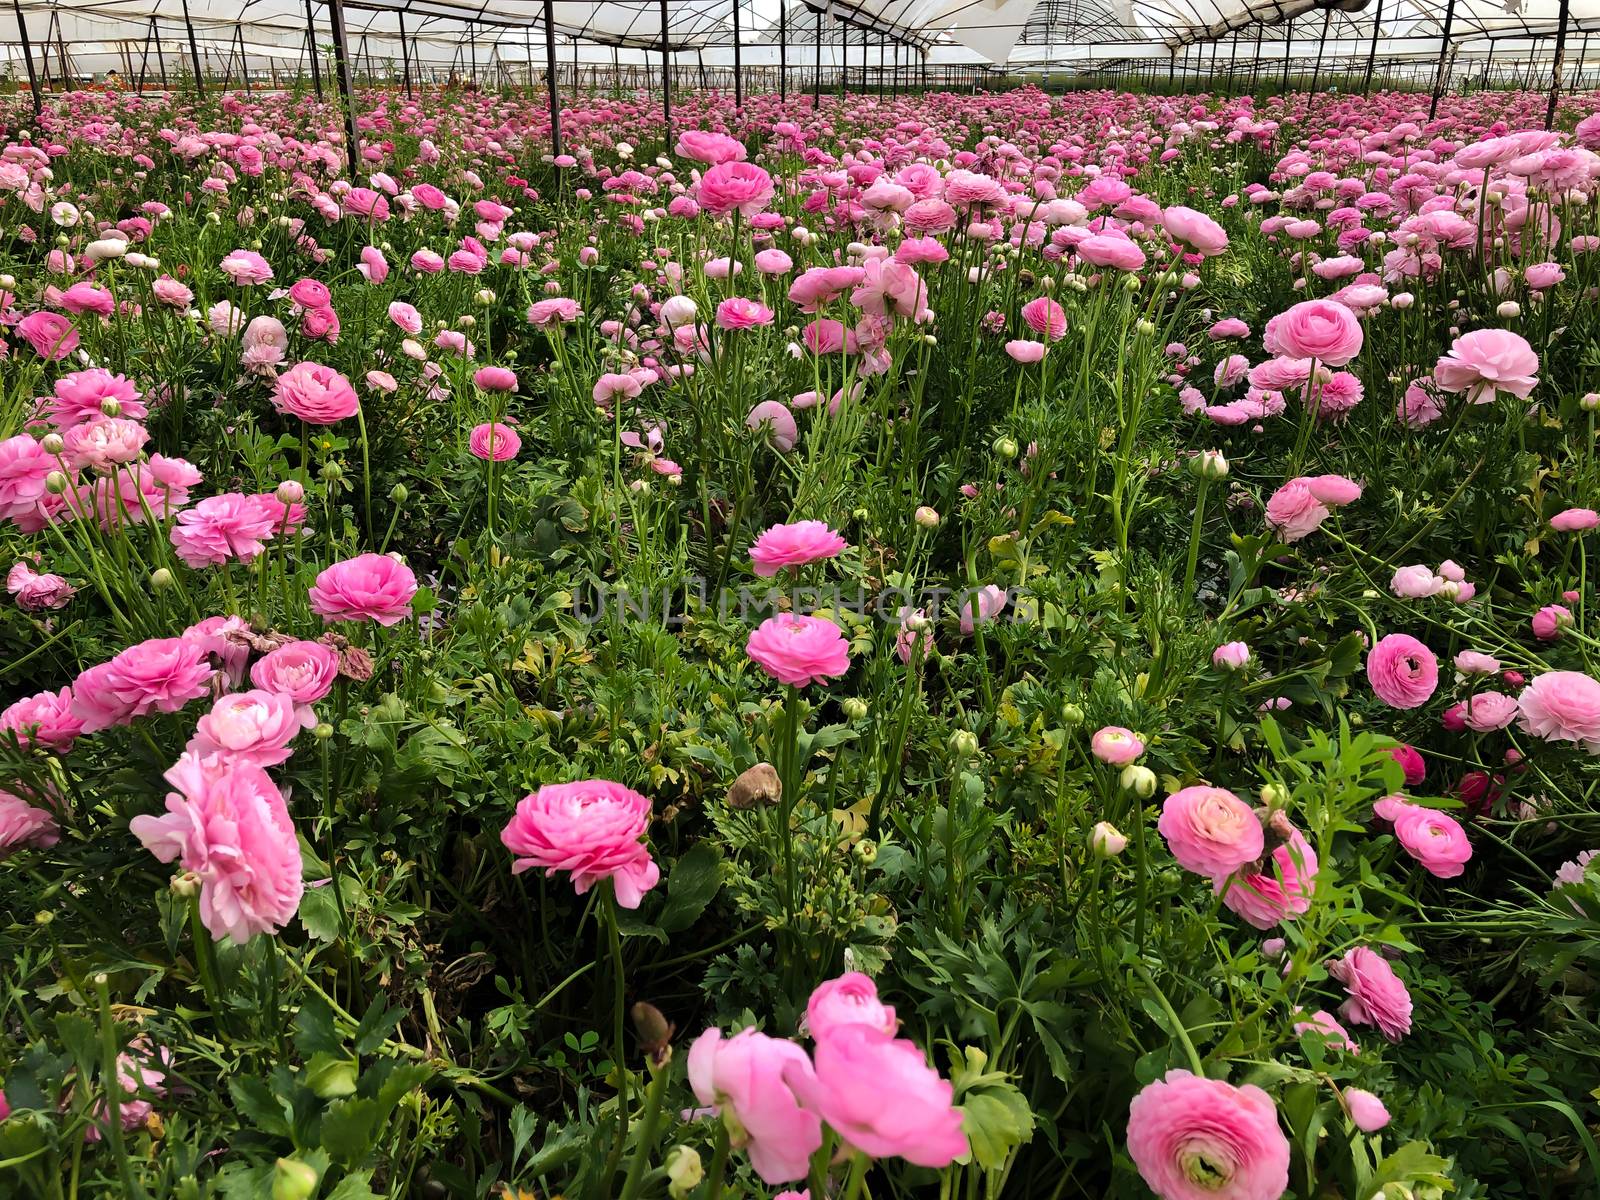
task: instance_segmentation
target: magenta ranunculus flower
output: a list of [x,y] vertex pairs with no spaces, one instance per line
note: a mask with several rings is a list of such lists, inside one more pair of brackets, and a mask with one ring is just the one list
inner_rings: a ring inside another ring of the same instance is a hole
[[1304,914],[1310,909],[1318,866],[1317,856],[1300,831],[1291,829],[1288,840],[1274,849],[1264,870],[1248,865],[1228,877],[1213,879],[1214,894],[1221,895],[1226,906],[1255,928],[1264,930]]
[[1212,878],[1227,876],[1261,857],[1264,849],[1264,832],[1260,819],[1252,808],[1227,789],[1195,784],[1180,790],[1167,798],[1157,827],[1180,866],[1194,873]]
[[1176,1069],[1142,1088],[1130,1104],[1127,1149],[1146,1185],[1162,1200],[1279,1200],[1287,1192],[1290,1146],[1278,1123],[1276,1106],[1266,1092],[1252,1085],[1238,1087]]
[[687,1056],[687,1076],[697,1099],[725,1118],[730,1113],[743,1137],[733,1143],[748,1152],[753,1169],[769,1185],[805,1179],[811,1155],[822,1145],[821,1122],[817,1114],[801,1106],[793,1081],[814,1079],[811,1064],[804,1050],[793,1042],[774,1038],[749,1027],[724,1040],[720,1030],[711,1027],[695,1040]]
[[1436,690],[1438,681],[1437,659],[1428,647],[1410,635],[1397,633],[1387,635],[1372,647],[1366,659],[1366,674],[1375,694],[1393,708],[1410,709],[1419,707],[1430,699]]
[[1553,671],[1536,676],[1518,695],[1519,727],[1525,732],[1546,741],[1579,743],[1590,755],[1600,755],[1600,682],[1581,672],[1569,671]]
[[611,878],[619,906],[636,910],[645,894],[659,882],[660,871],[643,842],[651,817],[650,799],[620,784],[603,780],[590,780],[546,786],[520,800],[514,815],[502,831],[500,840],[514,854],[513,875],[533,867],[570,872],[576,894],[583,895],[596,883]]
[[771,203],[774,193],[773,179],[766,170],[752,163],[730,159],[714,165],[702,175],[696,195],[701,208],[713,215],[725,215],[736,210],[748,217],[758,214]]
[[232,493],[202,499],[194,507],[179,513],[169,531],[169,540],[178,556],[192,569],[224,564],[234,559],[248,563],[254,559],[278,530],[279,518],[272,507],[262,503],[263,496]]
[[838,556],[849,544],[821,520],[803,520],[797,522],[775,525],[763,532],[752,545],[750,555],[755,573],[762,578],[773,578],[782,568],[800,566]]
[[953,1104],[953,1086],[928,1065],[922,1050],[910,1040],[896,1038],[866,1023],[843,1023],[834,1026],[815,1042],[812,1074],[786,1068],[785,1079],[808,1108],[820,1115],[845,1143],[875,1158],[899,1157],[922,1167],[943,1168],[969,1151],[962,1113]]
[[1468,403],[1483,404],[1491,402],[1502,392],[1525,400],[1537,384],[1539,357],[1524,338],[1508,330],[1490,328],[1472,331],[1457,338],[1446,355],[1437,360],[1433,374],[1437,387],[1444,392],[1466,392]]
[[469,452],[479,459],[501,462],[515,458],[520,451],[522,443],[519,435],[512,427],[500,422],[478,424],[470,431],[468,444]]
[[746,654],[770,676],[786,684],[801,687],[845,674],[849,668],[849,646],[841,629],[831,620],[807,615],[780,614],[764,621],[748,636]]
[[286,761],[292,754],[290,744],[303,727],[293,700],[284,694],[255,689],[221,696],[208,714],[198,720],[195,733],[186,746],[186,752],[205,757],[218,754],[227,759],[251,762],[262,767],[271,767]]
[[1317,299],[1300,302],[1269,320],[1263,332],[1263,346],[1270,353],[1296,359],[1315,360],[1323,365],[1335,367],[1344,366],[1359,354],[1363,344],[1363,333],[1359,320],[1348,307],[1331,300]]
[[70,319],[57,313],[41,310],[29,314],[16,324],[16,332],[27,341],[37,355],[49,361],[58,361],[64,359],[79,347],[80,335]]
[[206,758],[186,752],[164,776],[175,790],[167,796],[164,816],[137,815],[130,823],[130,830],[162,863],[176,861],[200,877],[200,917],[214,938],[242,944],[258,933],[276,934],[296,913],[303,892],[302,863],[298,841],[282,793],[262,768],[246,759],[220,755]]
[[359,408],[359,400],[353,384],[343,375],[329,367],[311,362],[300,362],[281,374],[275,382],[273,404],[278,411],[316,425],[332,424],[355,415]]
[[1390,1041],[1398,1042],[1411,1028],[1412,1001],[1408,991],[1385,958],[1367,947],[1358,946],[1351,949],[1340,959],[1329,962],[1327,966],[1330,975],[1345,986],[1348,996],[1340,1011],[1345,1019],[1354,1023],[1373,1025]]
[[1124,766],[1137,760],[1145,751],[1145,743],[1133,732],[1123,727],[1107,726],[1096,731],[1091,738],[1091,751],[1096,759],[1113,766]]
[[487,391],[514,392],[518,385],[517,375],[508,368],[492,365],[477,368],[473,376],[473,382],[479,388]]
[[1386,796],[1374,804],[1374,814],[1380,819],[1392,822],[1396,838],[1409,856],[1438,878],[1455,878],[1463,873],[1464,865],[1472,856],[1472,845],[1460,823],[1445,813],[1413,804],[1401,796]]
[[820,1041],[840,1026],[851,1024],[865,1025],[891,1036],[899,1029],[894,1008],[880,1003],[873,979],[860,972],[853,971],[819,985],[811,994],[803,1022],[803,1032]]
[[326,622],[353,620],[371,620],[390,627],[411,615],[411,602],[418,590],[416,577],[409,567],[392,556],[368,553],[335,563],[321,572],[308,592],[311,609]]

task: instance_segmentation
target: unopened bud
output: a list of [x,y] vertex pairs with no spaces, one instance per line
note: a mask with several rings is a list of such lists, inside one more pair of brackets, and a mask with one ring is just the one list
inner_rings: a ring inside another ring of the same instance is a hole
[[119,417],[122,411],[122,404],[118,398],[109,396],[102,399],[99,407],[102,414],[109,418]]
[[1158,782],[1156,775],[1150,768],[1137,764],[1131,764],[1123,768],[1120,777],[1121,786],[1141,799],[1148,799],[1155,794]]
[[1119,856],[1128,846],[1128,838],[1109,822],[1101,821],[1092,828],[1090,840],[1093,852],[1104,859]]
[[41,450],[52,456],[60,456],[64,451],[64,439],[59,433],[49,433],[40,439]]
[[960,758],[971,758],[978,753],[978,740],[975,734],[967,730],[958,730],[950,736],[948,743],[949,748],[954,755]]
[[1077,704],[1069,701],[1062,704],[1061,709],[1061,719],[1064,725],[1074,728],[1083,724],[1085,719],[1085,714],[1082,708]]
[[170,569],[162,567],[152,571],[149,578],[149,585],[153,591],[163,591],[169,589],[175,582],[174,577]]
[[341,481],[344,476],[344,472],[337,462],[330,461],[323,466],[319,473],[321,479],[330,483]]
[[668,1180],[668,1191],[673,1200],[681,1200],[698,1187],[703,1180],[704,1170],[699,1153],[687,1145],[678,1144],[671,1147],[666,1156],[664,1167]]
[[1285,785],[1279,782],[1271,782],[1262,786],[1259,792],[1261,803],[1270,810],[1281,810],[1287,805],[1290,797],[1289,791]]
[[1018,446],[1016,441],[1008,436],[1002,436],[995,439],[992,445],[993,451],[1000,457],[1004,459],[1014,459],[1018,453]]
[[288,1158],[278,1158],[275,1165],[271,1193],[272,1200],[308,1200],[315,1195],[319,1182],[319,1175],[316,1169],[308,1163]]
[[334,733],[333,726],[326,722],[320,722],[313,729],[313,737],[319,741],[325,741],[332,737]]
[[919,526],[929,529],[936,528],[940,522],[940,514],[930,506],[919,506],[914,512],[914,519]]
[[301,502],[304,497],[304,487],[299,481],[291,479],[282,481],[275,490],[275,499],[286,506]]
[[841,701],[841,708],[845,716],[851,720],[863,720],[870,712],[868,702],[858,697],[848,697]]
[[1228,462],[1222,453],[1216,450],[1203,450],[1192,462],[1192,468],[1199,477],[1208,481],[1220,481],[1228,476],[1230,469]]
[[396,505],[404,505],[408,499],[409,493],[405,486],[401,484],[397,484],[389,491],[389,500]]
[[70,482],[66,474],[58,470],[49,472],[45,479],[45,485],[47,492],[53,495],[61,495],[68,489]]

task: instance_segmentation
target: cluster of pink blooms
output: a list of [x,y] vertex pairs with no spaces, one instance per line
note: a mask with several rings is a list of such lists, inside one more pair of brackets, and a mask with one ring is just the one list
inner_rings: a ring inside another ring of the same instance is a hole
[[836,1133],[846,1148],[876,1158],[898,1157],[923,1167],[944,1167],[969,1152],[961,1111],[953,1105],[953,1086],[930,1067],[916,1043],[896,1036],[899,1025],[894,1009],[881,1003],[872,979],[853,971],[817,987],[808,1001],[803,1031],[814,1043],[810,1055],[800,1044],[747,1028],[726,1039],[718,1028],[707,1029],[694,1043],[688,1055],[688,1078],[698,1100],[727,1124],[734,1146],[747,1152],[754,1171],[769,1185],[805,1179],[812,1155],[822,1146],[824,1123]]

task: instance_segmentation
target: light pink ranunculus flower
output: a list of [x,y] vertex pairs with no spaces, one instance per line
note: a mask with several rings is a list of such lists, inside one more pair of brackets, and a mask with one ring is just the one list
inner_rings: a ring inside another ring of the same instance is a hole
[[1518,696],[1519,726],[1524,732],[1547,741],[1579,743],[1590,755],[1600,755],[1600,682],[1585,674],[1573,671],[1552,671],[1535,677]]
[[1374,1025],[1391,1042],[1398,1042],[1411,1028],[1412,1002],[1409,992],[1383,956],[1363,945],[1351,948],[1341,959],[1328,962],[1327,967],[1330,975],[1345,986],[1348,996],[1340,1011],[1345,1020],[1358,1024]]
[[257,252],[245,249],[236,249],[223,258],[219,264],[221,269],[235,285],[244,286],[260,284],[270,281],[274,274],[273,269],[264,257]]
[[1530,622],[1533,633],[1540,641],[1554,641],[1562,637],[1575,623],[1572,611],[1563,605],[1545,605],[1535,613]]
[[416,337],[421,333],[423,325],[421,315],[413,305],[403,301],[395,301],[390,303],[387,310],[390,321],[406,333]]
[[1242,641],[1230,641],[1219,646],[1213,651],[1212,662],[1217,667],[1235,671],[1244,669],[1250,661],[1251,653],[1249,645]]
[[755,573],[762,578],[772,578],[785,567],[796,567],[836,557],[848,547],[848,542],[821,520],[803,520],[787,524],[774,525],[757,537],[749,552]]
[[774,318],[773,312],[760,302],[743,297],[729,297],[719,303],[716,310],[715,320],[717,327],[725,331],[741,331],[770,325]]
[[1375,694],[1385,703],[1395,708],[1410,709],[1420,707],[1435,693],[1438,680],[1437,659],[1428,647],[1409,634],[1393,633],[1381,638],[1369,651],[1366,661],[1366,674]]
[[1221,225],[1208,215],[1182,205],[1174,205],[1166,208],[1162,216],[1162,225],[1174,239],[1187,245],[1200,255],[1210,257],[1218,255],[1227,249],[1229,239]]
[[1345,1088],[1342,1094],[1345,1105],[1358,1128],[1367,1133],[1374,1133],[1386,1127],[1391,1119],[1388,1110],[1379,1097],[1368,1091],[1358,1088]]
[[1569,508],[1551,517],[1549,522],[1551,529],[1560,532],[1579,532],[1593,529],[1600,525],[1600,513],[1588,508]]
[[109,661],[82,671],[73,685],[73,714],[81,721],[84,733],[93,733],[112,726],[130,723],[135,718],[154,711],[174,713],[191,701],[210,694],[214,670],[204,650],[191,640],[180,637],[147,640],[126,648]]
[[1487,733],[1508,727],[1519,711],[1516,699],[1504,693],[1489,691],[1475,694],[1467,701],[1464,719],[1467,727],[1475,732]]
[[1124,766],[1137,760],[1145,751],[1145,743],[1133,732],[1123,727],[1107,726],[1096,731],[1091,738],[1091,750],[1095,758],[1112,766]]
[[813,1074],[787,1069],[784,1076],[807,1107],[820,1115],[845,1143],[875,1158],[899,1157],[919,1166],[941,1169],[969,1152],[961,1111],[954,1107],[952,1085],[929,1066],[921,1049],[910,1040],[895,1038],[866,1023],[837,1024],[817,1041],[813,1054]]
[[1360,1054],[1359,1047],[1342,1023],[1330,1013],[1319,1009],[1308,1014],[1300,1010],[1295,1010],[1302,1019],[1293,1023],[1293,1031],[1297,1036],[1309,1032],[1320,1034],[1331,1048],[1346,1050],[1353,1054]]
[[1374,816],[1392,823],[1396,838],[1409,856],[1438,878],[1455,878],[1463,873],[1465,863],[1473,856],[1471,843],[1461,824],[1447,814],[1412,803],[1399,796],[1386,796],[1374,804]]
[[61,314],[42,310],[29,314],[16,324],[16,333],[26,340],[37,355],[49,361],[58,361],[64,359],[79,347],[80,336],[72,321]]
[[1067,318],[1065,310],[1058,302],[1047,296],[1040,296],[1023,305],[1021,311],[1021,317],[1031,330],[1040,335],[1048,342],[1060,340],[1065,334],[1067,327]]
[[1279,1126],[1276,1107],[1268,1094],[1252,1084],[1238,1087],[1176,1069],[1142,1088],[1130,1104],[1127,1149],[1146,1185],[1163,1200],[1280,1200],[1288,1189],[1290,1144]]
[[255,496],[231,493],[204,499],[193,507],[179,513],[169,531],[169,540],[178,556],[192,569],[224,564],[234,559],[248,563],[258,555],[277,530],[276,514]]
[[1006,342],[1005,351],[1009,357],[1020,364],[1028,365],[1040,362],[1045,356],[1048,348],[1046,343],[1032,340],[1014,339]]
[[849,646],[841,629],[831,620],[807,615],[780,614],[764,621],[748,636],[746,654],[769,676],[791,686],[802,687],[844,675],[849,670]]
[[284,695],[294,702],[301,725],[308,728],[315,724],[315,716],[310,707],[331,691],[338,677],[339,656],[332,648],[319,642],[299,640],[278,647],[257,660],[250,668],[250,679],[259,689]]
[[1317,299],[1300,302],[1269,320],[1263,332],[1263,346],[1270,353],[1297,359],[1313,359],[1326,366],[1337,367],[1347,364],[1360,353],[1363,343],[1363,334],[1359,320],[1348,307],[1331,300]]
[[727,1039],[714,1027],[701,1034],[689,1049],[687,1076],[697,1099],[721,1115],[728,1111],[743,1134],[740,1147],[748,1152],[754,1171],[769,1185],[804,1179],[809,1170],[809,1157],[822,1145],[821,1119],[802,1105],[794,1088],[815,1079],[810,1061],[800,1045],[747,1028]]
[[226,694],[217,700],[209,713],[198,720],[195,733],[186,746],[186,751],[204,757],[217,754],[269,767],[285,762],[293,754],[290,745],[302,727],[293,699],[280,693],[253,689],[248,691]]
[[0,787],[0,862],[20,847],[47,848],[59,841],[59,827],[54,813]]
[[847,1024],[862,1024],[892,1036],[899,1027],[894,1008],[881,1004],[873,979],[862,973],[853,971],[821,984],[812,992],[808,1002],[803,1031],[819,1042],[838,1027]]
[[138,421],[116,418],[74,425],[64,433],[63,459],[73,468],[108,474],[117,466],[135,461],[150,434]]
[[72,695],[70,687],[64,687],[57,692],[45,691],[17,700],[0,712],[0,730],[15,736],[22,749],[37,745],[62,754],[70,751],[76,739],[83,731],[82,722],[72,711]]
[[65,607],[78,590],[59,574],[36,572],[28,562],[18,561],[7,571],[6,590],[15,597],[18,607],[26,611],[56,610]]
[[258,933],[276,934],[296,913],[303,891],[301,850],[281,791],[261,767],[243,758],[185,753],[164,777],[174,789],[167,797],[164,816],[137,815],[130,823],[130,830],[161,862],[177,862],[200,877],[200,918],[214,939],[242,944]]
[[1391,591],[1398,597],[1406,599],[1419,599],[1437,595],[1445,585],[1445,580],[1435,574],[1431,568],[1421,564],[1415,564],[1397,568],[1393,574],[1390,585]]
[[1279,487],[1268,500],[1265,510],[1265,522],[1288,543],[1296,542],[1311,534],[1331,515],[1330,509],[1317,499],[1305,481],[1296,478]]
[[282,373],[275,382],[273,404],[278,411],[316,425],[329,425],[356,415],[359,408],[359,399],[353,384],[343,375],[329,367],[313,362],[300,362]]
[[1502,392],[1525,400],[1536,385],[1540,363],[1538,356],[1524,338],[1508,330],[1491,328],[1472,331],[1455,339],[1448,353],[1436,362],[1433,374],[1437,388],[1450,393],[1465,392],[1468,402],[1475,404],[1490,403]]
[[1317,855],[1298,829],[1291,831],[1288,840],[1274,849],[1265,868],[1257,870],[1248,865],[1228,877],[1213,879],[1214,892],[1222,897],[1226,906],[1255,928],[1264,930],[1304,914],[1310,909],[1318,866]]
[[958,595],[959,613],[958,626],[963,636],[971,636],[978,625],[990,622],[1004,610],[1010,598],[1006,590],[991,584]]
[[1354,502],[1362,496],[1362,489],[1360,485],[1344,476],[1336,474],[1325,474],[1314,476],[1305,476],[1300,479],[1319,502],[1330,507],[1340,507]]
[[787,453],[794,448],[798,437],[798,427],[792,412],[781,400],[766,400],[756,405],[746,417],[746,427],[754,431],[763,431],[773,447],[781,453]]
[[597,883],[610,878],[618,905],[636,910],[644,894],[659,883],[660,872],[643,841],[651,818],[651,803],[645,796],[620,784],[602,779],[547,785],[522,799],[501,834],[502,843],[513,853],[513,875],[534,867],[569,872],[576,894],[585,894]]
[[384,626],[392,626],[411,615],[411,602],[418,590],[416,577],[409,567],[388,555],[366,553],[331,565],[320,573],[308,592],[311,609],[326,622],[357,620],[372,620]]
[[481,423],[472,429],[469,435],[469,452],[479,459],[500,462],[515,458],[521,449],[521,438],[515,429],[503,423]]
[[1213,879],[1229,875],[1261,857],[1264,849],[1264,832],[1260,819],[1252,808],[1230,791],[1205,785],[1194,785],[1180,790],[1167,798],[1157,827],[1178,863],[1184,869]]
[[675,152],[679,155],[710,166],[714,166],[725,162],[742,161],[747,158],[747,151],[744,145],[735,138],[721,133],[697,130],[687,130],[680,133],[676,141]]

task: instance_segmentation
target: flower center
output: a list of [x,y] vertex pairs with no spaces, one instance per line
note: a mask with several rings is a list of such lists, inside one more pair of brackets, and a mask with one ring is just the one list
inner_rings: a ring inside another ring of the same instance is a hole
[[1211,1146],[1188,1143],[1179,1150],[1179,1163],[1186,1178],[1195,1185],[1209,1191],[1219,1191],[1231,1182],[1232,1174],[1231,1164]]

